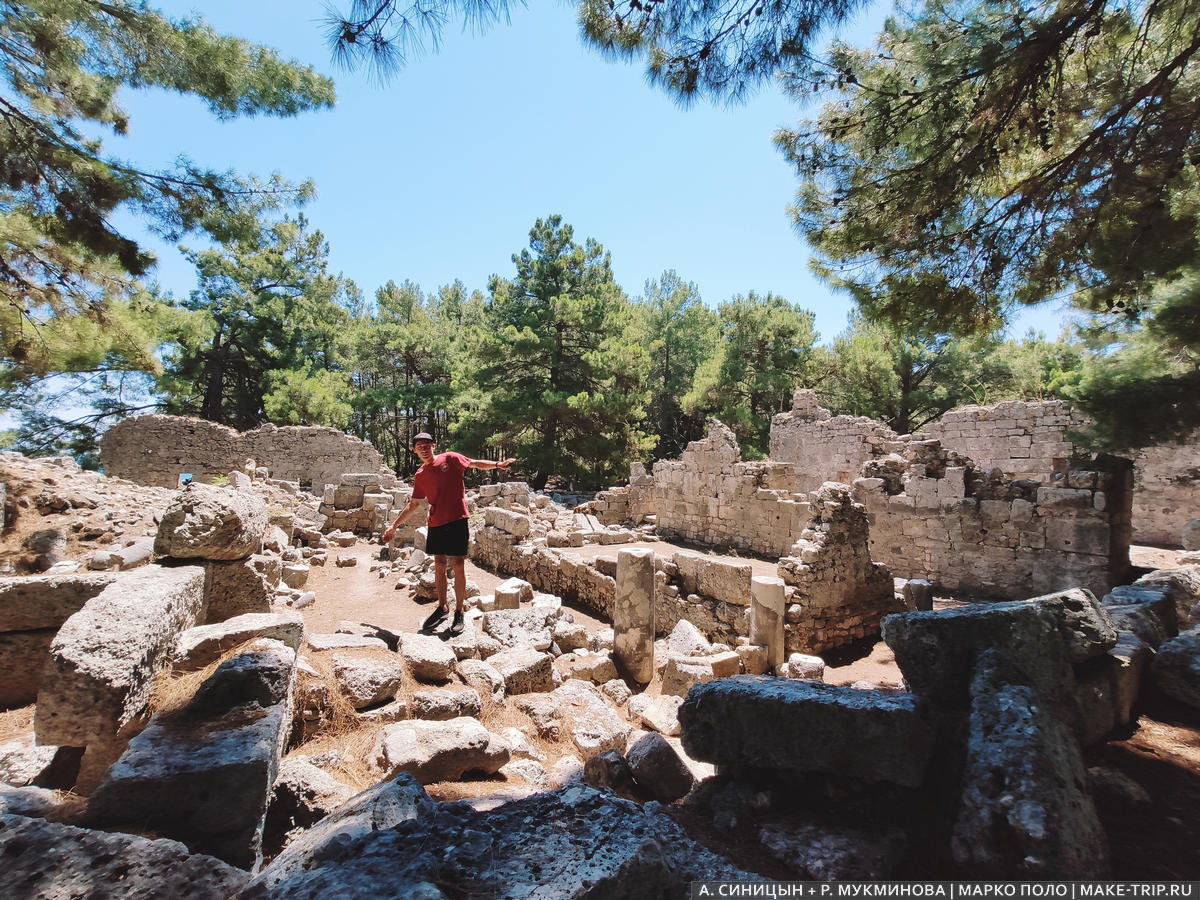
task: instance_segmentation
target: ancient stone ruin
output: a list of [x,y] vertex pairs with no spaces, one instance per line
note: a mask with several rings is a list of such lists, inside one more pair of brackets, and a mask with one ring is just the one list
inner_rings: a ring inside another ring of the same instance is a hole
[[[243,446],[210,464],[222,485],[146,486],[8,454],[2,456],[8,577],[0,581],[0,702],[32,713],[32,729],[0,748],[0,894],[19,896],[120,886],[129,893],[210,897],[385,896],[403,884],[412,896],[510,895],[514,883],[542,896],[683,896],[689,879],[1093,879],[1112,871],[1113,772],[1091,765],[1089,753],[1132,728],[1146,696],[1200,711],[1200,556],[1128,583],[1132,470],[1117,460],[1057,469],[1042,479],[986,469],[942,438],[891,435],[861,420],[839,422],[797,396],[809,423],[832,422],[838,437],[822,450],[832,473],[790,459],[744,462],[732,433],[718,422],[683,454],[572,510],[516,481],[471,490],[472,558],[487,586],[468,584],[468,628],[456,638],[351,621],[314,630],[332,572],[368,579],[406,602],[433,597],[433,573],[419,520],[383,548],[368,542],[412,495],[410,487],[354,456],[341,471]],[[825,683],[829,654],[881,635],[898,671],[894,682]],[[776,420],[772,449],[795,437],[795,418]],[[204,471],[192,458],[178,457],[158,474]]]

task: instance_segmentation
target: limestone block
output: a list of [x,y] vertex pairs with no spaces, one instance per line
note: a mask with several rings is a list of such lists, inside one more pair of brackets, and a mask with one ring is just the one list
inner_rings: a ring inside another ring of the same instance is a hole
[[144,731],[135,737],[94,793],[88,807],[89,819],[104,825],[147,828],[240,867],[251,870],[261,863],[262,835],[268,801],[291,724],[296,654],[277,641],[263,640],[222,663],[181,712],[173,716],[156,715]]
[[614,658],[618,666],[632,679],[642,684],[648,684],[654,673],[655,602],[654,597],[654,555],[650,549],[621,550],[618,555],[615,592],[613,604]]
[[1071,673],[1057,618],[1050,609],[1040,604],[1014,601],[993,604],[983,607],[888,615],[882,620],[881,635],[892,651],[910,689],[940,705],[965,708],[968,702],[968,686],[974,660],[980,652],[990,647],[1001,648],[1012,663],[1020,668],[1028,679],[1049,697],[1055,697],[1057,688],[1071,685]]
[[247,872],[207,855],[193,854],[178,841],[91,830],[12,814],[0,816],[0,854],[6,863],[0,869],[0,895],[11,898],[56,897],[187,897],[193,900],[224,900],[237,894],[249,876]]
[[[333,494],[333,506],[338,509],[355,509],[363,506],[364,486],[360,484],[341,484],[334,487]],[[327,486],[325,491],[326,497],[330,493]]]
[[255,495],[193,482],[188,488],[178,493],[164,511],[154,545],[157,554],[176,558],[230,560],[240,559],[261,551],[263,534],[267,525],[266,504]]
[[701,565],[698,577],[697,592],[720,601],[746,606],[750,604],[751,594],[752,567],[747,563],[732,563],[716,560],[704,559]]
[[1055,616],[1069,659],[1073,663],[1079,663],[1103,655],[1116,644],[1117,636],[1116,628],[1104,605],[1089,591],[1080,587],[1033,598],[1024,602],[1042,605]]
[[924,781],[935,743],[935,728],[923,702],[913,695],[883,690],[862,690],[810,681],[743,675],[695,686],[681,706],[679,716],[683,746],[689,757],[723,766],[767,768],[793,772],[825,773],[916,787]]
[[1168,593],[1163,587],[1124,585],[1114,589],[1102,599],[1106,611],[1118,629],[1133,633],[1152,648],[1156,648],[1164,641],[1178,633],[1176,607]]
[[[205,561],[205,584],[204,589],[206,605],[205,622],[218,623],[242,614],[270,612],[272,595],[275,587],[264,572],[267,565],[267,557],[257,554],[248,558],[229,561]],[[289,586],[299,587],[303,585],[303,580],[298,584]]]
[[552,690],[554,686],[552,662],[552,656],[548,653],[540,652],[529,646],[516,646],[499,652],[488,658],[488,662],[504,679],[507,694],[511,695]]
[[668,636],[666,642],[666,652],[671,655],[682,657],[706,656],[712,653],[712,646],[702,632],[688,619],[680,619]]
[[496,507],[492,506],[484,508],[484,516],[485,524],[498,529],[519,538],[528,537],[532,528],[532,521],[528,515]]
[[742,669],[746,674],[759,675],[768,671],[769,663],[768,651],[766,647],[750,644],[736,647],[735,651],[741,659]]
[[[3,785],[18,787],[30,785],[51,766],[58,752],[58,747],[28,744],[20,740],[0,744],[0,791]],[[13,808],[6,801],[0,800],[0,813],[4,812],[7,805],[7,812],[15,812],[22,815],[29,814]]]
[[355,796],[354,789],[338,781],[301,756],[282,759],[272,792],[264,826],[263,845],[265,854],[274,856],[283,848],[289,839],[311,827]]
[[673,694],[685,698],[693,686],[713,680],[714,676],[711,665],[706,658],[683,658],[670,656],[662,673],[662,693]]
[[628,702],[632,696],[632,691],[625,683],[622,679],[614,678],[600,685],[601,691],[616,704],[622,705]]
[[823,678],[825,663],[820,657],[797,652],[790,654],[786,662],[778,668],[777,674],[789,678],[814,680],[819,681]]
[[365,648],[383,650],[389,649],[387,642],[378,637],[354,634],[333,633],[335,634],[309,634],[306,638],[306,644],[313,651],[324,651],[353,648]]
[[1192,564],[1152,572],[1138,579],[1132,586],[1138,588],[1150,588],[1164,591],[1168,599],[1174,604],[1178,626],[1184,630],[1191,625],[1200,623],[1196,621],[1193,611],[1200,600],[1200,565]]
[[550,698],[555,704],[565,732],[577,749],[581,758],[584,762],[601,752],[612,749],[623,750],[631,728],[598,688],[590,682],[571,679],[550,693]]
[[361,710],[394,699],[402,686],[405,669],[403,662],[392,654],[344,650],[332,654],[334,677],[342,694],[354,709]]
[[1051,550],[1107,557],[1110,552],[1110,529],[1108,524],[1103,520],[1063,518],[1048,519],[1046,526],[1046,547]]
[[88,573],[90,574],[46,575],[14,578],[0,578],[0,632],[57,629],[89,600],[97,595],[117,579],[117,575],[110,573]]
[[640,793],[636,784],[629,764],[618,750],[607,750],[594,756],[585,763],[582,781],[590,786],[608,790],[625,799],[636,801],[640,798]]
[[588,648],[589,636],[586,629],[583,625],[561,619],[555,623],[552,638],[553,642],[564,652]]
[[481,710],[481,697],[479,691],[471,687],[413,692],[411,712],[413,718],[431,720],[447,720],[462,717],[478,718]]
[[35,631],[0,632],[0,708],[12,708],[25,706],[36,701],[43,673],[50,655],[51,644],[58,631],[54,627]]
[[505,648],[527,645],[539,650],[548,650],[552,642],[552,629],[559,615],[559,611],[546,607],[534,607],[522,609],[498,610],[485,613],[481,622],[484,633],[496,639]]
[[444,721],[413,720],[386,726],[378,733],[370,758],[374,769],[386,779],[407,771],[421,784],[460,779],[468,770],[492,774],[508,763],[511,755],[507,744],[501,737],[491,734],[476,718],[460,717]]
[[307,582],[310,570],[310,566],[300,563],[293,563],[282,566],[281,581],[290,588],[297,590],[303,587]]
[[1108,872],[1107,841],[1088,788],[1087,775],[1078,741],[1068,725],[1054,715],[1035,687],[1010,681],[1009,665],[995,650],[984,650],[972,678],[970,718],[964,788],[951,840],[953,859],[965,876],[978,879],[1007,878],[1081,880],[1103,878]]
[[420,634],[405,634],[400,636],[400,653],[415,678],[428,682],[445,682],[451,678],[456,665],[457,659],[453,650],[437,637]]
[[147,538],[137,540],[111,552],[111,559],[110,564],[122,571],[148,564],[152,561],[154,553],[154,539]]
[[289,610],[281,613],[244,614],[219,623],[191,628],[180,634],[174,650],[173,666],[176,671],[191,671],[201,669],[213,662],[224,653],[248,641],[260,638],[279,640],[294,651],[298,651],[304,635],[304,619],[299,612]]
[[179,633],[195,625],[203,607],[204,569],[199,566],[162,567],[153,565],[132,571],[111,584],[67,620],[53,640],[38,696],[35,726],[38,743],[77,747],[108,744],[126,724],[144,711],[155,675],[170,661]]
[[767,665],[772,668],[784,661],[785,647],[784,620],[785,612],[785,586],[782,578],[758,576],[752,579],[751,590],[752,596],[750,626],[750,642],[765,648]]
[[679,734],[680,728],[678,716],[679,709],[683,702],[683,698],[676,695],[664,694],[650,700],[640,714],[642,719],[646,726],[664,735],[675,736]]
[[1155,686],[1164,694],[1194,709],[1200,709],[1200,626],[1181,633],[1161,645],[1150,666],[1150,676]]
[[660,734],[648,733],[633,742],[626,755],[627,762],[637,784],[658,801],[668,803],[675,801],[688,793],[696,783],[692,773],[670,744]]
[[565,654],[554,660],[553,667],[564,679],[577,678],[600,685],[617,678],[616,666],[608,652],[596,652],[582,650]]
[[481,660],[475,659],[465,659],[458,661],[458,674],[461,674],[463,680],[478,692],[480,697],[491,697],[492,703],[498,703],[504,701],[504,676],[496,671],[496,667]]

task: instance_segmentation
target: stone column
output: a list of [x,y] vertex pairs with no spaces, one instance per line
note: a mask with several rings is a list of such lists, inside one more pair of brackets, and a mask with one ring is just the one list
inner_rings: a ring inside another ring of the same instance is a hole
[[752,579],[751,592],[750,642],[767,648],[767,660],[771,670],[786,659],[784,624],[785,598],[783,579],[776,577],[757,576]]
[[614,642],[614,657],[621,670],[640,684],[649,684],[654,674],[654,644],[655,628],[653,551],[649,549],[621,550],[618,556],[613,614]]

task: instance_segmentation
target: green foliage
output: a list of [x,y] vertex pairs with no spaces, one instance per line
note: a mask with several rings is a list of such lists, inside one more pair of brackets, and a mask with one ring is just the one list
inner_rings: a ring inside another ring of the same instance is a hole
[[714,416],[731,428],[737,436],[745,459],[765,456],[768,449],[770,421],[773,414],[790,409],[793,392],[801,384],[816,338],[813,314],[771,293],[761,298],[752,291],[746,297],[739,295],[717,308],[721,324],[721,339],[713,354],[699,367],[691,390],[684,400],[684,408],[690,412]]
[[[303,216],[262,225],[256,232],[235,239],[218,248],[188,253],[198,272],[198,287],[181,306],[192,314],[177,321],[164,354],[167,371],[160,383],[170,413],[195,415],[242,429],[256,426],[270,417],[264,400],[266,393],[290,382],[271,382],[272,373],[297,372],[302,381],[316,371],[339,368],[338,343],[350,319],[344,301],[354,294],[348,281],[327,271],[328,246],[320,232],[309,232]],[[297,411],[284,392],[275,399],[276,408],[289,417]],[[323,406],[321,416],[334,414],[331,407]]]
[[354,409],[343,399],[348,393],[348,379],[343,373],[326,370],[320,370],[310,374],[297,370],[284,370],[268,373],[269,391],[263,397],[264,410],[268,420],[276,424],[297,425],[322,425],[340,429],[345,428]]
[[628,302],[613,280],[608,254],[591,238],[582,246],[573,241],[573,230],[557,216],[537,221],[530,232],[530,247],[513,257],[517,273],[512,280],[493,277],[484,325],[470,330],[474,390],[460,401],[456,436],[464,446],[490,449],[518,457],[520,467],[531,474],[531,483],[540,489],[552,473],[581,485],[601,486],[624,474],[630,460],[638,458],[651,442],[639,428],[645,413],[646,349],[624,336],[632,321]]
[[818,88],[836,92],[817,121],[776,137],[802,178],[795,218],[821,256],[820,272],[848,290],[870,316],[885,318],[908,332],[989,332],[999,325],[1012,303],[1037,303],[1068,290],[1079,307],[1137,315],[1154,280],[1196,257],[1195,217],[1170,209],[1174,193],[1195,182],[1197,100],[1200,78],[1190,61],[1200,47],[1200,7],[1192,0],[1133,7],[1110,2],[1033,4],[1004,0],[930,0],[906,21],[890,19],[874,51],[837,46],[830,57],[828,78],[816,83],[807,71],[788,79],[788,89],[799,100]]
[[282,61],[274,52],[214,32],[197,19],[173,23],[146,6],[119,0],[27,0],[0,7],[0,239],[4,247],[0,278],[0,370],[7,384],[53,372],[95,368],[98,359],[120,357],[122,366],[153,370],[154,331],[141,318],[147,303],[135,281],[150,269],[154,257],[112,225],[116,211],[131,212],[168,240],[201,228],[221,238],[247,225],[249,201],[278,203],[304,197],[310,187],[294,188],[277,179],[266,184],[200,168],[182,159],[172,171],[145,172],[104,154],[101,141],[84,135],[106,129],[125,134],[129,121],[117,101],[120,88],[154,86],[202,97],[218,118],[262,114],[287,115],[333,103],[332,83],[306,68]]
[[673,270],[668,270],[656,281],[648,281],[645,286],[645,295],[635,303],[632,339],[645,348],[649,356],[647,387],[649,395],[645,428],[658,438],[652,454],[654,458],[677,458],[689,442],[702,438],[705,430],[704,414],[687,414],[683,408],[683,398],[690,390],[700,364],[712,354],[720,335],[718,319],[714,311],[704,305],[695,283],[683,282]]

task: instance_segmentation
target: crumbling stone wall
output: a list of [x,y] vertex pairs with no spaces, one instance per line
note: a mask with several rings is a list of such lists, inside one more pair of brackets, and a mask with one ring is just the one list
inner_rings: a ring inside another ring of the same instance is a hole
[[731,430],[712,419],[706,439],[690,443],[679,461],[659,461],[654,465],[652,483],[629,486],[631,517],[635,523],[648,515],[654,515],[659,535],[706,544],[742,548],[774,558],[785,555],[811,517],[806,494],[797,491],[794,468],[785,462],[740,462],[740,448]]
[[943,446],[952,448],[969,457],[982,472],[997,466],[1010,478],[1049,482],[1053,473],[1065,472],[1075,448],[1067,436],[1068,429],[1078,429],[1086,425],[1086,419],[1062,400],[1036,402],[1010,401],[991,406],[967,406],[947,412],[937,421],[925,426],[924,433],[928,438],[940,440]]
[[321,494],[325,484],[336,484],[343,473],[372,473],[384,470],[382,457],[372,445],[332,428],[313,426],[277,426],[268,424],[246,433],[200,419],[155,415],[127,418],[109,429],[101,439],[101,461],[105,474],[148,485],[175,488],[181,473],[191,473],[197,481],[206,482],[234,470],[240,471],[249,457],[268,469],[273,479],[298,482]]
[[792,412],[779,414],[772,418],[769,446],[769,457],[772,461],[791,464],[795,474],[796,490],[805,491],[817,490],[826,480],[848,484],[856,477],[863,463],[882,454],[882,444],[896,439],[897,435],[881,423],[867,417],[835,416],[820,406],[816,392],[807,388],[794,392]]
[[872,559],[887,564],[898,577],[925,578],[946,588],[1015,600],[1080,585],[1102,595],[1127,574],[1129,563],[1132,469],[1128,461],[1107,457],[1093,471],[1070,470],[1048,483],[1004,477],[997,472],[984,473],[969,460],[935,440],[897,441],[886,458],[867,462],[853,487],[855,500],[863,504],[869,515]]
[[1183,528],[1189,520],[1200,515],[1200,435],[1196,435],[1190,442],[1165,444],[1142,449],[1135,458],[1133,509],[1133,532],[1135,540],[1141,543],[1180,547]]

